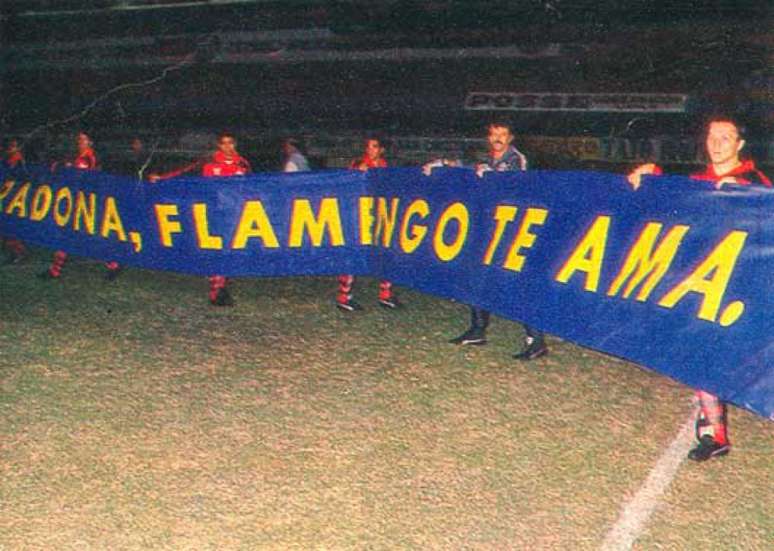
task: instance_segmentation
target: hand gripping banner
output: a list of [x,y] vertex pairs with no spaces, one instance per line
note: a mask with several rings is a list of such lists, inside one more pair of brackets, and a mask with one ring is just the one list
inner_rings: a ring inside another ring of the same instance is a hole
[[95,172],[62,170],[53,174],[41,166],[0,172],[0,233],[70,253],[147,268],[203,275],[259,276],[356,274],[384,278],[408,287],[485,308],[585,346],[626,358],[766,417],[774,419],[774,340],[771,329],[774,279],[774,191],[762,188],[729,187],[715,191],[711,184],[678,177],[647,178],[639,191],[633,193],[620,174],[538,171],[487,174],[481,179],[468,169],[438,169],[428,178],[415,168],[255,175],[229,178],[182,178],[151,184]]

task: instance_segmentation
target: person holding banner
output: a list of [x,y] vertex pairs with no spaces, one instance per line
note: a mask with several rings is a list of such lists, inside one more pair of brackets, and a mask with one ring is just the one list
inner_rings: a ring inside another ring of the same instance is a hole
[[[217,149],[213,154],[211,160],[202,166],[202,177],[228,177],[245,175],[252,171],[248,161],[237,152],[235,137],[229,133],[223,133],[218,137]],[[228,279],[221,275],[213,275],[209,278],[209,300],[213,306],[233,306],[234,302],[227,288]]]
[[14,168],[24,163],[24,158],[19,144],[17,139],[13,138],[7,142],[5,153],[4,165],[9,168]]
[[185,175],[201,170],[201,168],[205,163],[201,160],[194,160],[181,167],[162,173],[153,172],[148,175],[148,183],[156,183],[160,181],[169,179]]
[[283,172],[302,172],[309,171],[310,167],[306,158],[301,151],[301,145],[298,139],[291,137],[284,140],[282,145],[282,149],[284,156],[283,166],[282,168]]
[[[5,238],[3,245],[7,252],[7,264],[15,264],[21,261],[27,255],[27,249],[22,241],[14,238]],[[3,161],[4,166],[8,168],[14,168],[24,163],[24,158],[17,139],[10,139],[7,143],[5,151],[5,157]]]
[[[728,185],[737,186],[762,185],[768,187],[772,186],[771,180],[757,168],[751,159],[742,160],[740,156],[745,144],[744,127],[731,117],[712,117],[707,124],[705,146],[709,162],[703,171],[691,174],[692,179],[709,181],[714,184],[716,190]],[[728,426],[727,405],[714,395],[702,390],[696,390],[696,397],[699,404],[699,411],[696,421],[696,437],[699,444],[688,453],[689,459],[699,462],[726,455],[730,451],[731,445],[728,435]],[[628,175],[627,180],[634,190],[639,189],[642,183],[642,176],[663,174],[661,168],[651,162],[638,167]]]
[[114,159],[109,168],[114,173],[132,177],[138,180],[143,180],[143,172],[147,166],[153,155],[152,151],[146,151],[145,146],[141,138],[135,136],[130,140],[128,151],[123,151]]
[[[511,144],[514,138],[510,123],[496,121],[489,125],[487,138],[489,146],[489,151],[485,160],[476,164],[475,169],[478,177],[482,177],[488,171],[515,171],[527,169],[527,157]],[[486,330],[489,324],[490,312],[472,305],[471,310],[471,325],[465,332],[449,341],[453,344],[464,345],[481,345],[486,344]],[[548,353],[548,348],[545,342],[544,333],[524,324],[525,340],[523,349],[512,356],[516,359],[526,361],[536,359]],[[423,165],[423,172],[428,176],[434,168],[441,166],[463,166],[460,160],[440,159]]]
[[[149,182],[154,183],[188,174],[196,170],[200,170],[203,177],[226,177],[246,175],[251,172],[251,167],[249,162],[239,154],[236,148],[237,143],[235,138],[232,134],[225,132],[218,135],[216,151],[209,158],[194,160],[179,168],[163,173],[150,173]],[[213,275],[208,277],[209,287],[208,299],[213,306],[233,306],[234,302],[227,288],[228,279],[221,275]]]
[[[89,135],[85,132],[79,132],[76,136],[76,142],[77,152],[74,158],[63,163],[64,167],[73,168],[79,170],[100,170],[100,165],[93,147],[93,143]],[[55,252],[51,265],[47,270],[40,274],[41,279],[59,279],[68,257],[67,252],[59,250]],[[121,269],[117,262],[107,262],[105,265],[108,271],[105,278],[112,281],[117,276]],[[52,172],[58,168],[58,162],[54,162],[51,167]]]
[[[354,160],[349,168],[365,171],[378,168],[386,168],[387,164],[384,154],[384,148],[379,137],[370,136],[365,139],[365,148],[363,156]],[[352,294],[355,278],[352,274],[338,275],[338,290],[336,298],[336,306],[341,310],[347,312],[362,310],[362,306],[353,299]],[[383,279],[379,285],[378,304],[387,309],[397,309],[402,305],[392,291],[392,282]]]

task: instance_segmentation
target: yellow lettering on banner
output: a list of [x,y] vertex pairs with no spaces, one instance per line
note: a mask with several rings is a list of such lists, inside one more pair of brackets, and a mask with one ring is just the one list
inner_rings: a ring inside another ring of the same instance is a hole
[[16,183],[14,180],[6,180],[3,185],[0,189],[0,207],[2,206],[2,202],[10,193],[14,187]]
[[329,198],[323,198],[320,204],[319,216],[315,217],[309,199],[294,199],[291,217],[291,225],[288,246],[293,247],[302,247],[304,234],[308,233],[313,246],[317,247],[321,246],[325,230],[327,230],[331,246],[341,246],[345,244],[339,211],[338,198],[333,197]]
[[182,233],[182,227],[178,220],[171,220],[171,217],[180,215],[176,204],[155,204],[154,206],[161,244],[165,247],[173,247],[172,234],[178,233]]
[[[738,258],[744,246],[748,233],[735,229],[726,236],[697,268],[675,287],[664,295],[658,304],[667,308],[673,308],[683,297],[692,292],[704,295],[697,317],[701,319],[714,322],[717,317],[724,294]],[[743,303],[735,302],[728,307],[732,309],[733,314],[723,313],[721,321],[723,325],[729,325],[739,317],[743,308]]]
[[587,273],[584,285],[584,290],[595,292],[598,286],[610,222],[610,216],[600,215],[595,221],[557,274],[554,280],[566,284],[576,271],[581,271]]
[[141,252],[142,248],[142,235],[138,232],[134,231],[130,231],[129,234],[130,242],[132,243],[135,253]]
[[373,245],[373,227],[375,220],[373,213],[374,203],[374,198],[369,196],[364,196],[359,199],[360,245]]
[[49,186],[44,184],[38,187],[33,194],[30,206],[30,221],[42,221],[47,215],[51,206],[53,198],[53,194],[52,190]]
[[105,198],[104,211],[100,233],[101,237],[108,238],[111,232],[115,232],[117,235],[119,240],[123,242],[127,240],[127,236],[120,216],[118,210],[116,202],[114,197],[109,196]]
[[261,201],[256,200],[254,201],[246,201],[243,207],[242,213],[232,243],[231,249],[244,249],[249,238],[259,238],[263,241],[263,245],[268,248],[278,248],[279,244],[273,229]]
[[75,231],[80,231],[82,221],[87,233],[91,235],[95,234],[96,208],[96,195],[90,192],[88,199],[88,204],[84,192],[80,191],[76,194],[74,222],[73,226]]
[[547,209],[535,208],[528,208],[526,212],[506,258],[506,260],[503,266],[504,268],[518,272],[522,270],[526,258],[518,253],[522,249],[532,247],[537,237],[535,234],[529,232],[531,226],[544,224],[548,214]]
[[[469,213],[464,204],[458,202],[449,206],[440,216],[434,235],[433,245],[435,254],[440,260],[448,262],[455,258],[460,252],[465,242],[469,227]],[[452,242],[448,245],[444,240],[445,227],[453,220],[457,221],[458,227],[457,234]]]
[[[62,187],[57,192],[54,201],[54,210],[53,214],[55,223],[59,226],[62,227],[66,226],[72,214],[73,200],[72,193],[68,187]],[[62,209],[62,204],[66,205],[63,213]]]
[[[403,217],[399,238],[400,245],[403,252],[410,254],[418,248],[425,237],[428,230],[425,225],[415,224],[411,224],[411,220],[415,215],[424,220],[429,215],[430,209],[428,203],[422,199],[417,199],[410,204],[406,210]],[[411,231],[409,236],[409,226]]]
[[5,213],[10,215],[14,211],[18,211],[16,215],[20,218],[25,218],[27,215],[27,196],[31,185],[28,181],[18,190],[6,208]]
[[484,265],[490,265],[503,235],[508,224],[513,221],[518,210],[517,206],[505,205],[498,205],[496,208],[494,218],[497,221],[494,233],[485,254],[484,261]]
[[375,233],[375,239],[378,239],[380,235],[383,247],[390,247],[392,240],[395,227],[399,202],[399,198],[393,198],[390,202],[390,207],[388,210],[387,199],[383,197],[377,197],[377,217]]
[[197,238],[198,245],[200,249],[222,250],[223,246],[223,239],[219,236],[210,234],[209,230],[207,212],[207,205],[204,203],[195,203],[193,206],[193,215]]
[[664,224],[650,221],[645,227],[630,250],[624,263],[607,292],[607,296],[614,296],[618,294],[624,283],[628,282],[623,292],[623,298],[628,298],[634,290],[647,278],[635,298],[639,301],[646,301],[652,291],[668,270],[680,245],[683,238],[690,228],[685,225],[678,225],[672,228],[661,241],[654,252],[654,246]]

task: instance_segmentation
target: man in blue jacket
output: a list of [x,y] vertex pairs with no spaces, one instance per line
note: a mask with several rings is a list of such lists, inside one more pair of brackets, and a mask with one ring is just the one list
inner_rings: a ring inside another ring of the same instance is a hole
[[[488,138],[489,150],[487,158],[475,165],[476,174],[480,177],[488,171],[514,171],[527,169],[527,157],[511,144],[514,138],[510,124],[498,121],[488,125]],[[471,311],[471,325],[465,332],[448,342],[460,345],[481,345],[486,344],[486,330],[489,324],[490,315],[488,311],[472,306]],[[523,350],[513,355],[515,359],[526,361],[532,360],[547,354],[548,350],[543,332],[525,325],[525,340]],[[463,166],[460,160],[440,159],[424,165],[423,170],[426,175],[430,174],[433,168],[441,166]]]

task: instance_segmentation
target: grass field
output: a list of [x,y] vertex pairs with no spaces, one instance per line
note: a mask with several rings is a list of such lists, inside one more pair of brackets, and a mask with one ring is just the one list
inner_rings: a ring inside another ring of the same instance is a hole
[[[333,308],[334,278],[242,279],[234,281],[235,308],[217,309],[208,305],[204,278],[128,269],[115,283],[104,282],[102,265],[77,258],[67,265],[63,280],[45,283],[33,277],[47,266],[48,252],[38,251],[25,262],[0,269],[0,549],[598,549],[629,498],[636,492],[692,411],[691,390],[629,363],[551,338],[551,355],[526,365],[510,360],[521,334],[518,324],[495,318],[487,347],[456,348],[445,341],[464,328],[468,314],[465,306],[399,288],[406,309],[385,312],[376,306],[376,281],[360,279],[357,298],[367,309],[348,315]],[[684,462],[633,548],[638,549],[771,549],[774,545],[774,424],[732,407],[731,436],[735,446],[730,456],[701,465]]]

